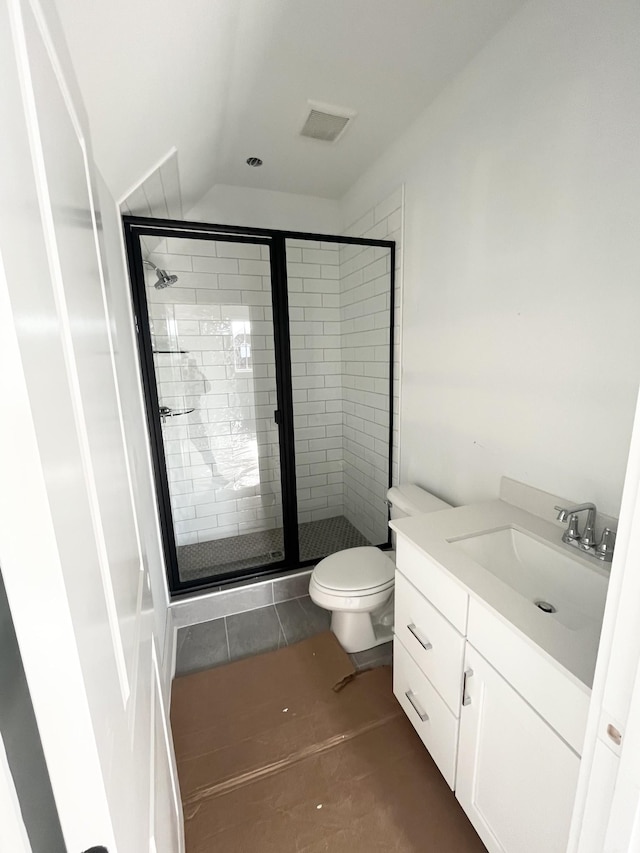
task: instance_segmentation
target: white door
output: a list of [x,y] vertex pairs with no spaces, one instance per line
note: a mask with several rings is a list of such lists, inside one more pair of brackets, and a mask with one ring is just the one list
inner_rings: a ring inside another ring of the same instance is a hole
[[473,673],[467,676],[465,693],[468,703],[462,707],[458,755],[456,796],[490,853],[565,853],[579,768],[579,758],[479,653],[467,643],[464,669]]
[[[101,219],[92,195],[92,165],[83,111],[51,1],[0,0],[0,76],[2,80],[0,152],[0,435],[0,562],[68,853],[103,844],[110,853],[176,853],[182,848],[181,816],[157,655],[164,638],[154,636],[154,604],[137,526],[121,406],[115,374],[115,357],[97,237]],[[156,608],[165,606],[157,594]]]

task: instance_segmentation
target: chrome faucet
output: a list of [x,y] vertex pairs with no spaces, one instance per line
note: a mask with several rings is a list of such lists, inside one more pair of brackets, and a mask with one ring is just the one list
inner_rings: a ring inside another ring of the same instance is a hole
[[[554,507],[558,511],[557,520],[564,522],[568,520],[568,526],[562,536],[562,541],[579,549],[603,561],[610,562],[612,558],[615,535],[609,528],[605,528],[601,542],[596,542],[595,526],[596,522],[596,507],[593,503],[588,502],[569,507]],[[578,513],[586,510],[587,514],[584,530],[580,533],[578,522]]]

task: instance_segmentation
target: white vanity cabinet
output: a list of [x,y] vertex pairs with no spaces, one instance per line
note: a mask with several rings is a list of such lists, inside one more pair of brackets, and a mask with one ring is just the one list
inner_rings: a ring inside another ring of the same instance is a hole
[[397,572],[395,586],[395,614],[394,631],[396,636],[440,695],[455,716],[459,716],[461,697],[461,673],[463,663],[465,639],[451,624],[401,573]]
[[460,630],[467,624],[468,594],[408,542],[398,541],[395,589],[394,650],[394,693],[450,787],[454,790],[456,766],[465,638]]
[[465,657],[466,682],[465,699],[460,722],[456,785],[456,796],[490,853],[565,853],[579,769],[579,757],[486,660],[467,642]]
[[454,790],[459,720],[451,711],[404,646],[396,637],[394,641],[393,685],[395,695],[449,786]]
[[490,853],[560,853],[566,849],[590,692],[478,598],[404,536],[397,539],[394,639],[394,693]]

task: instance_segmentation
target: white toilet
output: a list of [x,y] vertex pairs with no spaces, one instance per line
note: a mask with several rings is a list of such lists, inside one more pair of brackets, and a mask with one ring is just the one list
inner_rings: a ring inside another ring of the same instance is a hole
[[[328,556],[319,562],[312,572],[309,588],[310,598],[320,607],[332,611],[331,628],[346,652],[351,653],[362,651],[392,640],[392,601],[395,566],[395,551],[383,551],[373,546],[346,549]],[[387,494],[392,519],[447,509],[450,505],[415,485],[409,484],[391,488]]]

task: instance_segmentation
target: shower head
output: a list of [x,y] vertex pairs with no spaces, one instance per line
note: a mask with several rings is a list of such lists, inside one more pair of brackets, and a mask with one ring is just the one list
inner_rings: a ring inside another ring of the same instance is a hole
[[170,286],[174,284],[178,281],[178,276],[174,274],[169,274],[164,270],[157,269],[156,272],[159,281],[155,282],[155,288],[160,289]]
[[144,258],[143,263],[153,269],[156,273],[158,279],[153,285],[158,289],[162,289],[170,286],[174,284],[178,281],[177,275],[172,274],[168,274],[166,270],[159,269],[155,264]]

